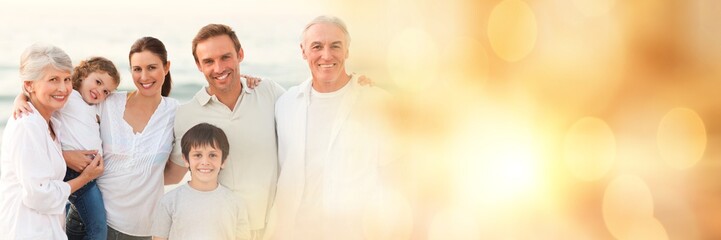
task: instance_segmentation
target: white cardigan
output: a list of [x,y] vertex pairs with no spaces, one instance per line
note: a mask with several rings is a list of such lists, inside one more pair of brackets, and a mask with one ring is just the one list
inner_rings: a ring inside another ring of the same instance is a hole
[[[379,168],[389,164],[390,160],[384,148],[384,144],[379,132],[377,105],[389,97],[387,93],[377,88],[360,86],[357,82],[357,76],[353,75],[348,90],[342,98],[337,115],[327,123],[331,130],[331,134],[327,152],[324,162],[322,199],[317,199],[321,204],[324,227],[320,226],[316,231],[323,231],[324,238],[333,239],[363,239],[362,214],[371,197],[377,190]],[[276,103],[276,116],[280,170],[275,201],[269,215],[269,221],[265,234],[265,239],[291,239],[296,234],[294,229],[298,210],[305,190],[306,142],[307,113],[312,81],[309,79],[298,86],[290,88]]]
[[[0,226],[0,239],[67,239],[64,229],[65,204],[70,194],[70,185],[63,181],[66,169],[59,142],[51,138],[47,122],[30,103],[34,113],[16,120],[11,118],[8,122],[3,135],[0,162]],[[59,122],[53,119],[52,124],[56,130],[59,126]]]

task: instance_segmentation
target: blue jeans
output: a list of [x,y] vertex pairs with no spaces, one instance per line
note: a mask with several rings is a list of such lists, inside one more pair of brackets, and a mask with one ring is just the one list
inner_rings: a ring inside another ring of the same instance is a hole
[[[94,179],[93,180],[70,195],[69,200],[73,206],[70,208],[66,217],[66,233],[69,240],[85,240],[106,239],[108,230],[107,227],[106,213],[101,193]],[[76,178],[80,174],[68,168],[66,172],[65,181]]]

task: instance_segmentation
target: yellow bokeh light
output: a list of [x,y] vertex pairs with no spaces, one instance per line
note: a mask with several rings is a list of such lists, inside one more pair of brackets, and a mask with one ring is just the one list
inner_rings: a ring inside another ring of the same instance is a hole
[[586,16],[591,17],[596,17],[604,15],[608,13],[612,9],[615,4],[615,0],[573,0],[574,6],[582,13]]
[[413,214],[411,206],[405,197],[398,192],[387,188],[381,188],[371,199],[366,205],[363,218],[363,227],[366,239],[409,239],[411,235],[413,223]]
[[394,36],[388,46],[387,64],[390,75],[399,88],[410,90],[420,90],[424,89],[433,81],[437,79],[439,51],[436,44],[428,33],[422,29],[418,28],[410,28],[400,32]]
[[684,108],[677,108],[668,112],[661,121],[658,128],[657,139],[658,146],[661,157],[672,167],[679,169],[686,169],[696,164],[702,157],[706,148],[707,138],[704,122],[697,113],[692,110]]
[[[618,92],[627,83],[623,78],[628,57],[623,35],[615,24],[610,21],[597,21],[583,27],[561,25],[548,31],[539,37],[539,44],[534,51],[534,55],[529,60],[539,63],[532,66],[528,72],[519,72],[519,79],[524,79],[519,84],[518,88],[527,88],[545,103],[566,111],[584,114],[612,106],[613,100],[618,96]],[[564,9],[571,13],[574,9]],[[557,21],[566,21],[566,19],[558,19]]]
[[597,180],[603,177],[610,169],[613,165],[616,156],[616,143],[614,135],[611,129],[603,120],[591,117],[586,117],[577,121],[568,131],[564,141],[564,161],[565,165],[574,176],[579,179],[589,181]]
[[632,175],[622,175],[615,178],[607,187],[604,194],[602,208],[604,221],[611,234],[617,238],[621,239],[629,235],[635,225],[641,224],[650,218],[653,218],[653,207],[654,209],[653,197],[646,183],[639,177]]
[[649,239],[658,240],[665,240],[669,239],[669,238],[663,225],[656,219],[651,217],[640,221],[635,224],[631,226],[627,234],[623,237],[619,237],[619,239],[626,240],[645,240]]
[[485,83],[489,73],[489,59],[485,49],[479,41],[470,37],[459,37],[452,40],[452,42],[445,48],[443,65],[446,65],[444,73],[449,81],[453,81],[459,85],[470,83],[481,84]]
[[492,48],[499,57],[508,62],[515,62],[524,58],[533,50],[536,43],[538,27],[534,12],[526,2],[518,0],[504,0],[493,9],[489,17],[488,26],[488,35]]
[[471,201],[478,206],[493,206],[519,204],[526,204],[529,197],[537,194],[543,184],[541,173],[541,159],[539,159],[531,123],[521,119],[531,119],[517,113],[510,113],[503,110],[501,104],[497,102],[499,106],[486,105],[481,113],[474,114],[463,121],[458,121],[458,131],[453,143],[454,155],[450,158],[460,160],[455,170],[458,183],[457,198],[467,201]]
[[458,239],[482,239],[481,236],[480,227],[484,226],[479,221],[474,215],[463,209],[456,208],[452,208],[441,211],[434,216],[428,231],[428,240],[435,240]]
[[718,36],[719,32],[718,32],[721,28],[721,21],[719,21],[719,15],[718,13],[721,8],[721,2],[716,0],[700,0],[697,6],[697,10],[696,14],[698,14],[699,24],[706,32]]

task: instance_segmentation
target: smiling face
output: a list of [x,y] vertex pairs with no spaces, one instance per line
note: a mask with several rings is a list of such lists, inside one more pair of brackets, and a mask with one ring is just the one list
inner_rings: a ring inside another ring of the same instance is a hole
[[162,86],[169,71],[170,61],[163,65],[162,60],[155,54],[149,51],[143,51],[132,54],[130,58],[132,77],[139,94],[150,97],[158,95],[158,97],[161,93]]
[[104,101],[109,94],[116,90],[118,85],[108,73],[99,71],[89,73],[86,78],[82,80],[78,89],[77,89],[80,94],[85,102],[89,104],[98,104]]
[[45,119],[49,119],[50,115],[64,106],[67,101],[67,98],[72,88],[72,83],[70,77],[70,72],[59,70],[49,66],[44,71],[43,78],[33,81],[24,81],[24,87],[29,92],[30,100],[33,105]]
[[348,49],[349,45],[347,37],[339,27],[331,23],[317,23],[308,28],[304,34],[301,46],[303,57],[307,62],[310,68],[314,83],[337,84],[344,85],[347,77],[346,71],[344,63],[348,56]]
[[209,38],[198,43],[196,47],[197,65],[198,69],[204,74],[207,81],[208,81],[210,94],[223,94],[240,90],[240,81],[239,64],[243,58],[243,50],[236,51],[234,44],[230,37],[226,35],[220,35]]
[[187,159],[184,155],[185,162],[191,173],[191,180],[189,184],[196,189],[202,189],[206,190],[213,189],[217,185],[219,172],[224,165],[223,162],[223,154],[221,150],[207,144],[198,146],[192,147],[188,153]]

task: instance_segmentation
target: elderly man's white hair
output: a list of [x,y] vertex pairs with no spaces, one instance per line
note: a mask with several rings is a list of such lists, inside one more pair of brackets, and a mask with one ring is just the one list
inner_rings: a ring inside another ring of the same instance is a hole
[[316,24],[323,23],[329,23],[334,25],[341,29],[341,30],[345,35],[348,43],[347,43],[349,46],[351,39],[345,23],[339,18],[334,16],[326,15],[322,15],[315,18],[308,23],[305,27],[302,33],[301,38],[301,42],[302,42],[304,38],[306,33],[310,27]]
[[44,77],[45,69],[50,66],[51,66],[58,70],[72,72],[73,67],[70,57],[61,49],[52,45],[40,43],[36,43],[26,48],[21,56],[19,72],[21,81],[33,81],[38,80]]

